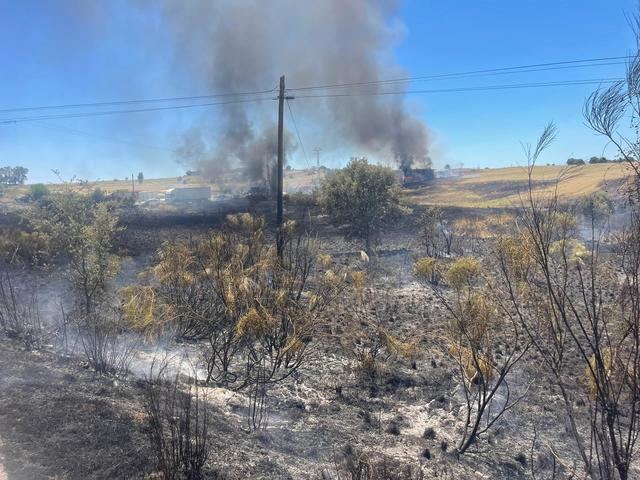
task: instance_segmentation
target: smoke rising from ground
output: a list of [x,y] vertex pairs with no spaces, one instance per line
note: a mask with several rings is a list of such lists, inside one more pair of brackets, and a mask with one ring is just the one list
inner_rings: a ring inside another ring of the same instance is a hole
[[[318,85],[383,80],[408,75],[392,61],[392,50],[404,32],[402,27],[394,18],[400,2],[389,0],[327,0],[312,2],[289,0],[192,0],[185,2],[167,0],[162,7],[162,16],[174,41],[177,65],[195,77],[206,80],[206,87],[215,92],[244,92],[275,88],[280,75],[285,74],[288,88]],[[378,160],[395,160],[403,167],[416,163],[429,165],[429,132],[423,122],[408,110],[403,95],[330,97],[293,99],[296,110],[305,102],[298,123],[318,134],[308,142],[323,138],[322,147],[326,149],[326,139],[331,139],[331,148],[349,148]],[[270,99],[261,103],[237,103],[221,106],[215,125],[207,127],[196,125],[185,133],[177,154],[183,161],[195,164],[209,177],[214,179],[229,167],[242,166],[250,180],[264,179],[265,167],[276,156],[276,103],[270,100],[278,94],[273,92],[265,96]],[[402,87],[391,85],[369,85],[332,90],[328,93],[374,93],[386,91],[401,91]],[[327,91],[291,91],[298,96],[321,94]],[[288,152],[294,142],[289,133]]]

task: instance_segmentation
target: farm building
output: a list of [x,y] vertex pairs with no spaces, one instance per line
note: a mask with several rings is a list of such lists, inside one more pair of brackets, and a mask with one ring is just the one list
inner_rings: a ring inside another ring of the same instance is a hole
[[196,202],[208,201],[211,197],[211,186],[191,186],[187,187],[172,188],[166,191],[165,196],[166,201],[173,203]]

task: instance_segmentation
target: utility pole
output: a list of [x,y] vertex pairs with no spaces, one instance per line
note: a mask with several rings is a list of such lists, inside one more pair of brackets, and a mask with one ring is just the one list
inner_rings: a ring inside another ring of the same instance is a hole
[[284,111],[285,89],[285,75],[280,76],[280,84],[278,100],[279,100],[278,121],[278,138],[277,161],[277,215],[276,219],[277,227],[277,252],[279,257],[282,257],[283,251],[283,240],[281,231],[283,220],[283,172],[284,154],[283,135]]
[[283,74],[280,78],[278,102],[279,100],[278,121],[278,138],[277,161],[277,214],[276,218],[277,226],[277,252],[279,257],[283,256],[284,240],[281,232],[283,221],[283,192],[284,170],[284,146],[283,142],[284,120],[284,104],[285,100],[293,99],[293,96],[285,97],[285,77]]
[[319,161],[321,149],[319,147],[315,147],[312,151],[316,153],[316,188],[319,188],[320,184],[320,172],[319,168],[320,164]]
[[134,176],[132,172],[131,176],[132,192],[132,199],[135,199],[135,189]]
[[315,147],[312,151],[316,153],[316,167],[319,171],[319,165],[320,167],[319,160],[321,150],[319,147]]

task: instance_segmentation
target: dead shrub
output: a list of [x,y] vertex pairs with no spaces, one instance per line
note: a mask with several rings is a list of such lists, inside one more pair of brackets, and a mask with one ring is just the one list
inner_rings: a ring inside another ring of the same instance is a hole
[[346,444],[338,456],[337,454],[334,459],[334,476],[325,471],[323,477],[331,479],[370,480],[424,480],[425,477],[421,467],[408,464],[377,452],[371,451],[367,452],[350,444]]
[[386,430],[386,433],[388,433],[392,435],[396,435],[396,436],[401,434],[401,428],[398,422],[394,421],[390,422]]
[[434,428],[433,427],[429,427],[427,428],[426,428],[423,434],[423,438],[432,440],[436,438],[436,432]]
[[39,231],[30,231],[26,225],[21,225],[18,227],[0,230],[0,260],[7,263],[20,264],[30,266],[41,266],[48,258],[50,254],[51,242],[51,238],[47,233]]
[[7,272],[0,274],[0,328],[7,337],[19,339],[29,348],[40,345],[44,331],[40,317],[36,294],[30,295],[22,290],[15,288],[11,275]]
[[159,253],[160,260],[154,269],[157,282],[157,299],[179,329],[179,335],[191,339],[207,339],[207,347],[203,354],[207,370],[206,382],[241,389],[260,383],[275,383],[293,374],[306,359],[310,344],[322,326],[321,312],[342,293],[347,273],[335,266],[330,256],[319,254],[317,242],[293,222],[288,222],[283,226],[281,238],[282,257],[265,239],[265,219],[249,214],[230,215],[223,227],[188,243],[165,243]]
[[[530,342],[520,340],[520,326],[514,314],[503,307],[500,294],[495,288],[492,276],[477,259],[462,257],[451,264],[445,276],[447,285],[452,289],[450,296],[442,290],[432,286],[434,292],[450,314],[448,353],[456,362],[466,409],[463,434],[457,449],[459,454],[463,453],[485,433],[509,410],[522,399],[524,394],[515,399],[511,398],[508,376],[515,365],[520,362],[530,346]],[[493,401],[499,391],[504,393],[507,401],[499,405]],[[509,345],[503,354],[494,356],[493,352],[502,347],[506,341]]]
[[[167,378],[162,368],[155,377],[152,371],[145,390],[146,399],[145,408],[148,419],[148,437],[157,461],[157,467],[160,471],[164,480],[199,480],[205,478],[204,467],[210,453],[208,433],[208,418],[209,414],[205,394],[198,388],[197,381],[184,385],[180,383],[178,377]],[[206,478],[220,478],[216,473]]]
[[393,359],[403,359],[412,362],[418,358],[419,353],[416,339],[410,340],[403,340],[384,325],[394,316],[398,306],[397,302],[384,292],[365,287],[367,283],[367,278],[365,272],[353,272],[352,277],[352,283],[354,299],[344,333],[340,337],[341,346],[354,361],[353,370],[361,384],[369,388],[371,394],[376,394],[378,389],[378,381],[388,362]]
[[89,313],[83,315],[74,322],[67,319],[63,320],[65,324],[73,323],[77,325],[81,343],[85,357],[89,365],[100,375],[124,375],[128,372],[129,366],[140,340],[139,334],[131,333],[124,330],[125,323],[120,313],[117,309],[107,306],[99,306]]

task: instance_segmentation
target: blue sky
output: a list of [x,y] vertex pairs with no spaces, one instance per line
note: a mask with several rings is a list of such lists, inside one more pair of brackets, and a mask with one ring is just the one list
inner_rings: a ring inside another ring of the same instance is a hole
[[[0,0],[0,63],[4,66],[0,84],[0,109],[70,103],[191,95],[206,92],[206,87],[181,68],[159,13],[132,1],[112,0],[105,10],[96,2],[76,0]],[[392,52],[396,62],[412,76],[438,74],[559,61],[624,55],[632,52],[634,40],[624,15],[635,13],[636,1],[555,0],[491,1],[431,1],[407,0],[388,21],[401,33]],[[427,123],[433,137],[432,155],[437,166],[460,164],[471,167],[491,167],[523,164],[520,141],[532,141],[549,120],[557,123],[559,138],[543,159],[544,163],[562,163],[569,157],[615,154],[583,124],[580,108],[593,86],[564,86],[546,88],[411,95],[407,100],[411,109]],[[31,170],[30,181],[52,181],[51,169],[58,169],[65,178],[113,179],[143,171],[146,177],[181,175],[185,167],[176,162],[173,150],[182,132],[201,111],[157,112],[0,125],[0,165],[23,165]],[[597,67],[415,83],[409,89],[432,89],[547,81],[619,77],[624,74],[624,64]],[[305,112],[314,107],[301,99],[293,102],[307,156],[316,145],[323,148],[321,163],[334,167],[344,164],[354,149],[326,147],[315,134],[317,127],[306,121]],[[307,164],[300,147],[291,154],[294,168]],[[213,106],[205,112],[214,117],[221,113]],[[12,118],[17,113],[0,113],[0,118]]]

